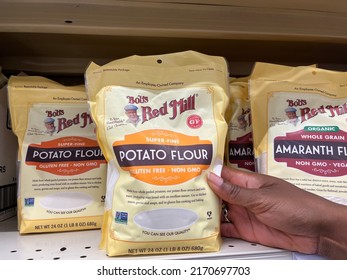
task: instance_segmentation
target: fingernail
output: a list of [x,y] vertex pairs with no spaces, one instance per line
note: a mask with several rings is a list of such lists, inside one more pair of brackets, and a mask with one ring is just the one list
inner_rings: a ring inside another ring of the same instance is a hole
[[212,183],[218,186],[222,185],[223,181],[223,179],[219,176],[212,172],[209,172],[208,175],[208,180]]

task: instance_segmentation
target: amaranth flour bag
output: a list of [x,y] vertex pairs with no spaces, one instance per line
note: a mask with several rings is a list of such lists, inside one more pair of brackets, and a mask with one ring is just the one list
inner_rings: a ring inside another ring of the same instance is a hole
[[250,79],[250,92],[253,126],[254,146],[259,172],[282,178],[306,190],[342,203],[347,203],[347,120],[347,73],[316,68],[311,66],[303,66],[293,67],[276,65],[264,63],[256,63]]
[[11,76],[8,86],[10,111],[13,130],[18,139],[19,147],[19,174],[18,207],[19,229],[20,233],[56,232],[100,228],[102,224],[106,181],[106,161],[97,142],[95,132],[95,126],[90,115],[85,92],[83,85],[68,87],[42,77],[17,77]]
[[226,138],[226,152],[225,157],[226,165],[232,167],[250,171],[255,171],[254,154],[253,147],[252,124],[248,86],[248,81],[249,77],[241,77],[239,78],[230,78],[230,102],[227,109],[228,121],[228,132]]
[[220,221],[221,203],[209,188],[206,179],[207,172],[215,169],[220,171],[227,127],[224,114],[228,101],[228,78],[227,66],[224,58],[204,55],[193,51],[153,56],[133,56],[111,62],[101,67],[93,63],[86,70],[86,87],[92,115],[97,125],[98,139],[109,165],[106,198],[106,209],[102,235],[101,247],[106,249],[108,255],[113,256],[129,254],[161,254],[217,251],[220,247]]

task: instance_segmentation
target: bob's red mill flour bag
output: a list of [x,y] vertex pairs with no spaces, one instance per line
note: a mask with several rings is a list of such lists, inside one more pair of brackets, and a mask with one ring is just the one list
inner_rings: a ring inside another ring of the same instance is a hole
[[306,190],[342,203],[346,203],[347,193],[347,73],[325,70],[309,66],[293,67],[275,65],[263,63],[256,63],[250,79],[250,93],[253,124],[253,130],[255,154],[260,172],[282,178]]
[[255,171],[254,155],[253,146],[252,127],[249,96],[248,91],[248,81],[249,77],[242,77],[240,78],[230,78],[230,103],[227,109],[227,119],[229,119],[228,131],[226,139],[226,165],[229,166],[249,171]]
[[111,62],[101,67],[93,63],[86,70],[86,85],[92,116],[96,123],[99,143],[109,164],[106,197],[106,210],[102,232],[101,248],[106,249],[107,255],[112,256],[131,254],[160,254],[216,251],[220,249],[220,221],[221,203],[208,186],[206,179],[207,172],[216,169],[220,170],[223,158],[227,125],[224,115],[228,100],[228,76],[227,65],[224,58],[204,55],[193,51],[152,56],[133,56]]
[[8,86],[10,111],[13,130],[18,139],[19,147],[19,180],[18,207],[19,233],[57,232],[100,228],[102,224],[106,181],[106,161],[97,142],[95,132],[95,126],[89,113],[84,86],[75,86],[67,87],[42,77],[17,77],[11,76]]

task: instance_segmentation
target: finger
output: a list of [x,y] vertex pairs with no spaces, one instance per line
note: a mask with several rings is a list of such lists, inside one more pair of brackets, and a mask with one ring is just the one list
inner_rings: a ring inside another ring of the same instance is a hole
[[241,236],[237,229],[233,224],[229,223],[223,223],[225,224],[221,224],[221,234],[223,237],[236,238],[241,238]]
[[209,172],[207,180],[209,185],[216,195],[228,203],[235,204],[246,207],[250,204],[254,196],[254,192],[252,190],[244,188],[234,184],[231,184],[212,172]]
[[242,206],[234,205],[229,204],[228,216],[232,223],[225,223],[221,224],[221,232],[222,236],[239,238],[251,240],[254,236],[254,226],[258,225],[253,223],[257,221],[250,221],[254,219],[250,213]]
[[259,182],[260,181],[259,176],[262,176],[261,175],[254,173],[240,170],[229,167],[223,166],[222,172],[221,175],[224,179],[232,184],[247,188],[258,188],[260,187]]

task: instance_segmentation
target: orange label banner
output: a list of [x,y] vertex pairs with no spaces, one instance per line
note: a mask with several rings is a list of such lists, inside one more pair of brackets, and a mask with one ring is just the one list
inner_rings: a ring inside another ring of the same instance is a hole
[[130,175],[141,181],[156,185],[173,185],[185,182],[201,174],[202,171],[208,168],[211,163],[213,153],[213,149],[211,141],[205,140],[200,140],[198,136],[191,136],[167,130],[156,129],[138,132],[130,135],[126,135],[124,141],[115,141],[113,144],[113,149],[119,165],[123,170],[128,171]]
[[40,144],[33,144],[29,145],[26,156],[26,164],[36,166],[36,169],[51,173],[57,175],[74,175],[81,174],[98,167],[106,161],[98,145],[97,141],[82,137],[72,136],[74,137],[64,137],[50,141],[43,142]]

